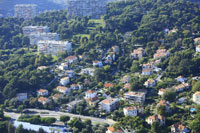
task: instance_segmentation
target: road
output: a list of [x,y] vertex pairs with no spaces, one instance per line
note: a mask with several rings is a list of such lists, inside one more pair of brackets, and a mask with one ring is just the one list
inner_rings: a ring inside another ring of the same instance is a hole
[[[42,117],[54,117],[58,119],[59,119],[61,115],[66,115],[72,118],[76,117],[77,118],[81,118],[82,120],[89,119],[91,120],[93,124],[97,124],[98,123],[102,124],[106,123],[110,125],[113,125],[115,122],[111,120],[107,119],[98,118],[94,117],[79,115],[70,113],[60,112],[52,111],[48,110],[36,109],[25,109],[27,110],[35,112],[37,112],[33,114],[36,115],[40,115]],[[17,119],[20,115],[19,113],[8,112],[4,112],[6,116],[7,115],[9,116],[13,119]],[[46,114],[44,114],[40,112],[49,112]]]

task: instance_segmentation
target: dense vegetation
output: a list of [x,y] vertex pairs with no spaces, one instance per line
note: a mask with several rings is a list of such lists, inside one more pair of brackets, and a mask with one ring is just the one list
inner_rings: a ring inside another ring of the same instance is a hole
[[[63,60],[69,54],[60,55],[56,59],[50,55],[37,55],[35,47],[29,46],[29,39],[22,35],[22,27],[29,25],[42,25],[49,26],[52,32],[58,32],[62,40],[68,40],[72,41],[74,50],[72,54],[77,56],[82,55],[88,57],[77,64],[85,66],[95,60],[101,60],[105,53],[100,50],[107,52],[113,46],[118,45],[120,50],[116,55],[116,61],[111,65],[106,65],[101,68],[96,68],[94,77],[83,75],[72,81],[73,83],[82,82],[86,79],[90,80],[90,84],[85,86],[86,89],[90,89],[103,88],[104,82],[111,82],[116,85],[108,89],[112,97],[121,96],[128,89],[122,89],[123,85],[118,82],[122,75],[131,74],[131,90],[137,90],[144,87],[144,82],[149,78],[156,78],[155,74],[149,77],[140,77],[135,72],[141,72],[142,68],[142,64],[149,62],[152,58],[157,49],[164,48],[169,50],[170,56],[161,60],[157,66],[164,70],[161,78],[163,82],[159,82],[150,92],[151,96],[146,99],[154,108],[157,101],[163,99],[171,102],[172,108],[172,113],[168,114],[162,106],[158,110],[159,113],[167,117],[166,127],[161,126],[156,122],[150,127],[143,119],[152,114],[152,110],[146,103],[145,113],[141,117],[124,117],[123,112],[123,108],[131,104],[121,101],[119,109],[109,114],[102,114],[101,117],[107,117],[117,121],[114,128],[127,127],[138,132],[169,132],[169,127],[176,122],[182,121],[195,133],[199,133],[199,113],[191,115],[187,108],[177,105],[177,98],[184,97],[191,98],[192,93],[200,90],[200,82],[192,80],[192,77],[199,75],[200,71],[199,69],[200,61],[199,55],[195,53],[195,48],[197,44],[194,43],[194,38],[200,37],[200,9],[197,4],[181,0],[127,0],[108,4],[108,10],[101,21],[97,26],[96,22],[88,17],[69,19],[67,15],[67,11],[55,11],[43,13],[28,22],[22,19],[6,18],[0,18],[0,93],[1,103],[4,103],[4,107],[18,108],[18,111],[26,107],[35,107],[52,109],[57,106],[73,100],[76,95],[82,94],[82,91],[74,91],[73,95],[57,102],[57,103],[51,101],[48,105],[44,106],[40,104],[34,99],[36,90],[44,86],[54,79],[55,74],[49,73],[50,69],[41,70],[37,70],[38,67],[43,65],[50,66]],[[192,86],[192,90],[178,94],[173,91],[167,91],[163,97],[157,97],[157,89],[170,87],[177,84],[173,79],[180,75],[187,77]],[[90,121],[82,121],[79,119],[73,119],[69,122],[69,118],[63,117],[60,120],[66,123],[77,132],[100,132],[105,131],[105,126],[92,126]],[[95,109],[98,107],[86,107],[87,103],[83,101],[76,106],[72,113],[94,116],[100,116],[100,112]],[[19,106],[22,103],[17,103],[12,99],[18,92],[29,92],[31,96],[30,100]],[[138,60],[130,58],[130,52],[139,46],[145,48],[145,57]],[[21,121],[28,121],[34,123],[36,119],[40,123],[46,123],[35,115],[34,118],[25,118]],[[199,108],[194,105],[188,100],[186,104],[197,108],[197,112],[199,112]],[[165,33],[165,29],[174,30],[177,32],[169,33]],[[47,88],[51,93],[56,86],[51,86]],[[4,129],[8,124],[2,123]],[[77,72],[81,71],[78,68]],[[100,97],[101,100],[105,98]],[[0,117],[4,120],[3,116]]]

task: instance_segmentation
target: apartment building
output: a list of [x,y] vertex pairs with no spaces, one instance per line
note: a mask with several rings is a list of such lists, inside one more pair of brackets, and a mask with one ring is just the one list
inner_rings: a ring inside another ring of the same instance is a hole
[[67,6],[68,14],[70,17],[75,16],[83,17],[84,16],[91,16],[91,18],[100,18],[100,16],[106,13],[106,6],[107,0],[100,0],[102,1],[96,0],[68,0],[66,4]]
[[104,111],[109,112],[113,111],[118,108],[119,99],[117,98],[108,98],[104,100],[99,103],[100,109],[102,110],[106,110]]
[[129,100],[129,102],[144,102],[145,100],[145,93],[143,92],[135,92],[132,91],[128,92],[124,94],[124,98],[127,100]]
[[38,42],[38,52],[40,53],[47,54],[58,55],[59,52],[63,52],[67,51],[69,54],[72,50],[72,47],[70,42],[66,41],[62,41],[48,40],[42,41],[42,40]]
[[37,43],[41,40],[54,40],[59,41],[59,34],[55,33],[48,33],[44,32],[42,33],[33,33],[29,35],[30,43],[32,45],[37,45]]
[[50,28],[46,26],[26,26],[24,27],[23,28],[23,33],[25,36],[29,36],[30,34],[37,33],[46,33],[50,32]]
[[37,15],[36,7],[38,7],[34,4],[18,4],[14,6],[14,16],[18,18],[25,18],[23,19],[27,20],[31,19]]

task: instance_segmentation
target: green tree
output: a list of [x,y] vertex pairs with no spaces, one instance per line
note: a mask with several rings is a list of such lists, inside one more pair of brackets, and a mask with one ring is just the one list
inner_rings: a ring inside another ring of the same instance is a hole
[[163,95],[163,99],[167,101],[172,102],[175,100],[176,96],[176,92],[172,90],[170,90],[166,91]]
[[69,121],[70,119],[70,117],[65,115],[66,116],[60,116],[60,121],[64,122],[65,123]]

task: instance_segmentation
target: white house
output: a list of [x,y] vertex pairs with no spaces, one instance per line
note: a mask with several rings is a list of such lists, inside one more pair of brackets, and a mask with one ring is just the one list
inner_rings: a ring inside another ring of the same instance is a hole
[[66,70],[65,72],[70,78],[74,77],[75,73],[73,70]]
[[196,52],[200,52],[200,45],[197,45],[196,48]]
[[97,92],[94,90],[88,90],[85,94],[85,99],[87,99],[97,97]]
[[69,56],[64,60],[71,64],[76,63],[78,60],[79,59],[75,56]]
[[153,74],[153,70],[151,69],[143,69],[142,71],[142,75],[152,75]]
[[69,77],[65,77],[60,80],[60,84],[64,86],[70,83],[70,78]]
[[187,81],[187,78],[186,78],[182,76],[179,76],[175,79],[179,82],[182,82],[183,83]]
[[160,115],[152,115],[154,116],[149,116],[147,119],[147,123],[151,125],[156,121],[158,121],[161,125],[165,125],[165,117]]
[[107,127],[107,129],[106,133],[125,133],[123,131],[116,129],[113,128],[115,127]]
[[86,68],[81,70],[81,74],[86,74],[92,76],[94,76],[94,73],[95,69],[93,68]]
[[101,66],[103,66],[102,61],[98,61],[97,60],[93,61],[93,66],[103,67]]
[[83,85],[79,84],[71,84],[70,87],[72,90],[78,90],[83,88]]
[[113,111],[118,108],[119,99],[117,98],[108,98],[104,100],[99,103],[99,106],[101,110],[106,110],[104,111],[109,112]]
[[145,100],[145,93],[143,92],[137,92],[129,91],[131,92],[124,93],[124,98],[130,102],[144,102]]
[[43,105],[49,103],[51,101],[49,99],[44,97],[40,97],[38,100],[38,102],[42,103]]
[[148,88],[149,87],[155,87],[157,82],[155,81],[157,80],[149,79],[144,83],[144,86]]
[[41,96],[47,96],[48,94],[48,90],[46,89],[41,89],[37,91],[37,94]]
[[192,97],[193,102],[197,103],[195,104],[200,104],[200,91],[197,91],[197,92],[193,94],[193,99]]
[[58,66],[58,69],[62,70],[66,70],[68,67],[68,63],[60,63],[62,64]]
[[124,115],[127,116],[125,115],[132,116],[137,116],[137,108],[135,107],[126,107],[124,108],[123,109]]
[[56,90],[60,92],[61,93],[65,94],[69,94],[71,91],[71,89],[63,86],[57,86]]
[[17,96],[18,101],[23,101],[27,99],[27,93],[18,93]]
[[162,88],[163,89],[159,89],[158,95],[162,96],[167,90]]

